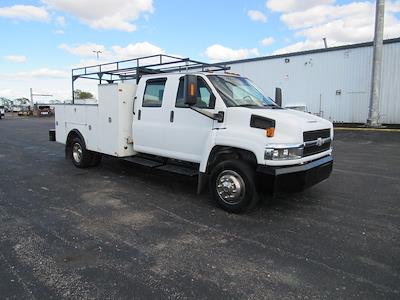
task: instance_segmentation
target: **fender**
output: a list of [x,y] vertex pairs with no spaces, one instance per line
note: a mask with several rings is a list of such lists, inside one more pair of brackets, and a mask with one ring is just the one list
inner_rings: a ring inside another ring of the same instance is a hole
[[76,135],[77,136],[81,139],[82,142],[84,147],[86,148],[86,145],[85,140],[83,136],[78,129],[72,129],[68,134],[66,141],[65,152],[65,157],[68,158],[71,150],[70,142],[72,138]]

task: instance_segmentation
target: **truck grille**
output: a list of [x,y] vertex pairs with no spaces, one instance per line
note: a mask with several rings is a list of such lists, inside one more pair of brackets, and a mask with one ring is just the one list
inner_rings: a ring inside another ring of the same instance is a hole
[[323,130],[308,131],[303,133],[303,138],[304,142],[313,141],[317,140],[319,138],[329,138],[330,136],[330,129],[321,129]]
[[304,146],[303,155],[304,157],[320,153],[329,150],[331,145],[330,130],[331,129],[322,129],[324,130],[308,131],[303,133]]

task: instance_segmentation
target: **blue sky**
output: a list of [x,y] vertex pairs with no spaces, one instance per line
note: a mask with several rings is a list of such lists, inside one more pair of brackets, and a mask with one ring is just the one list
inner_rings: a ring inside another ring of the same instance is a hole
[[[2,0],[0,4],[0,30],[2,42],[0,49],[0,96],[13,98],[28,95],[30,86],[39,92],[53,93],[59,99],[69,98],[69,71],[74,66],[96,63],[96,57],[92,50],[102,50],[100,61],[124,59],[147,54],[163,53],[174,54],[210,62],[237,59],[319,48],[323,46],[322,37],[327,37],[330,46],[361,42],[371,40],[373,35],[374,5],[373,1],[327,0],[204,0],[200,1],[176,0],[83,0],[76,1],[65,0]],[[385,38],[400,37],[400,0],[386,2],[386,17]]]

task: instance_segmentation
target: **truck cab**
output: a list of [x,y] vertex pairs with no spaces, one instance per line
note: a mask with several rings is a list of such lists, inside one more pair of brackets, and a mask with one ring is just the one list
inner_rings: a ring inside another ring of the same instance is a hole
[[333,164],[331,143],[333,139],[333,127],[329,121],[306,113],[280,108],[281,94],[278,88],[275,101],[268,97],[247,78],[220,70],[216,72],[187,70],[183,73],[181,69],[168,72],[161,72],[142,75],[136,80],[100,84],[98,105],[55,106],[57,142],[66,143],[66,152],[77,167],[88,167],[98,164],[102,155],[110,155],[172,172],[191,168],[189,174],[198,176],[198,193],[207,185],[218,206],[228,211],[238,213],[253,207],[266,192],[273,192],[304,189],[329,177]]

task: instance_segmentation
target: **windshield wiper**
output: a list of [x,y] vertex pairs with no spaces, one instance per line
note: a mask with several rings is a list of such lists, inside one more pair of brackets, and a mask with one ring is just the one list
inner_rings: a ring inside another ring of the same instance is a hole
[[274,109],[279,109],[280,107],[275,104],[264,104],[264,107],[268,107]]
[[262,107],[260,105],[254,104],[243,104],[239,105],[236,106],[240,107]]

